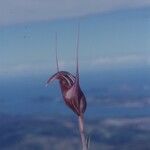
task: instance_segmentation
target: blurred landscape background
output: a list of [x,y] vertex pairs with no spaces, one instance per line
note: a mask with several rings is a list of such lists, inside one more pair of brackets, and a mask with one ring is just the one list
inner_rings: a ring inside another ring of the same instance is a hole
[[[137,71],[135,68],[123,74],[117,71],[106,71],[91,73],[81,74],[81,84],[87,98],[88,106],[85,114],[85,118],[87,134],[91,136],[91,149],[116,150],[122,149],[125,150],[127,149],[146,150],[150,148],[149,139],[150,141],[150,81],[149,77],[150,73],[147,69],[138,68]],[[0,92],[1,97],[0,110],[0,148],[3,150],[16,150],[21,149],[30,150],[65,149],[72,150],[81,149],[78,130],[78,124],[76,115],[66,107],[61,96],[57,81],[48,87],[45,87],[45,80],[47,77],[40,78],[36,77],[33,79],[31,77],[13,80],[1,81]],[[91,76],[93,80],[90,80]]]
[[118,1],[118,0],[98,1],[94,0],[92,1],[88,0],[80,2],[61,0],[52,1],[16,0],[0,1],[0,150],[81,150],[80,137],[78,131],[78,124],[76,115],[64,104],[57,80],[46,87],[44,86],[48,78],[56,72],[55,55],[55,31],[58,35],[58,55],[60,70],[68,71],[75,74],[75,55],[77,31],[77,25],[80,20],[80,46],[79,50],[80,78],[80,84],[82,89],[86,96],[88,105],[85,114],[85,125],[87,134],[91,138],[90,150],[150,150],[150,47],[150,2],[146,0],[141,1],[135,0]]

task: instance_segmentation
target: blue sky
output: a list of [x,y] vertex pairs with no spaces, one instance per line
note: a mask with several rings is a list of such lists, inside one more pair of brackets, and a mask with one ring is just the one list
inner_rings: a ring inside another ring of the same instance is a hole
[[[145,0],[141,2],[137,0],[129,1],[120,1],[115,0],[112,4],[112,0],[108,0],[108,3],[102,0],[91,4],[89,0],[86,2],[84,1],[81,3],[73,1],[68,2],[65,0],[62,1],[56,0],[60,3],[64,2],[66,5],[57,5],[56,2],[50,1],[43,1],[37,0],[35,6],[35,1],[26,1],[26,6],[24,5],[25,1],[22,0],[22,4],[17,0],[15,0],[13,6],[7,4],[12,2],[9,0],[4,1],[6,2],[0,2],[0,10],[2,15],[0,15],[0,76],[15,75],[20,75],[32,73],[50,72],[55,70],[55,61],[54,44],[55,32],[58,32],[58,52],[60,63],[60,67],[63,69],[69,69],[74,67],[75,54],[77,27],[78,22],[80,19],[80,60],[81,70],[108,68],[127,66],[136,66],[143,65],[150,66],[150,2]],[[53,8],[52,11],[48,9]]]

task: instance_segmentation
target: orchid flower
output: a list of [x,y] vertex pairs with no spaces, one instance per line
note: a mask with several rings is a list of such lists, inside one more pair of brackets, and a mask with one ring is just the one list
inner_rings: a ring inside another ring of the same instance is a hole
[[79,129],[81,137],[81,139],[83,150],[88,150],[88,144],[86,141],[84,130],[84,122],[83,115],[86,109],[87,103],[86,104],[86,99],[84,94],[80,87],[79,83],[78,58],[79,40],[79,25],[78,27],[78,36],[77,41],[76,58],[76,74],[75,76],[70,73],[66,71],[59,71],[58,59],[57,54],[57,33],[56,36],[56,43],[55,48],[56,56],[57,72],[48,79],[47,84],[55,80],[58,80],[60,85],[61,91],[65,104],[78,116],[79,124]]

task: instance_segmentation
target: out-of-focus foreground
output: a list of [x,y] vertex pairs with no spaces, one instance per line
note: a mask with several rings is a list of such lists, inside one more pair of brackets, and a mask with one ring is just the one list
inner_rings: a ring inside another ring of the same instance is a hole
[[[0,149],[3,150],[49,150],[56,150],[60,149],[67,150],[77,150],[81,149],[80,144],[77,126],[76,127],[77,121],[70,118],[65,118],[61,117],[56,119],[50,118],[36,118],[16,117],[1,115],[0,118],[1,122],[0,123]],[[104,118],[106,119],[94,120],[86,120],[87,126],[86,125],[87,131],[90,135],[91,139],[90,150],[128,150],[146,150],[150,149],[150,142],[149,144],[150,136],[150,118]]]

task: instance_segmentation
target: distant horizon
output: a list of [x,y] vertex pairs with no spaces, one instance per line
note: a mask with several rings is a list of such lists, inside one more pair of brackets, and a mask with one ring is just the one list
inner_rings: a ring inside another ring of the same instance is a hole
[[[148,68],[142,68],[124,68],[120,69],[118,68],[114,69],[109,69],[85,72],[82,71],[80,74],[80,84],[86,96],[88,104],[87,113],[86,112],[87,117],[115,117],[124,116],[145,117],[150,115],[150,77],[150,72]],[[42,75],[43,74],[34,74],[21,76],[21,75],[12,77],[8,74],[6,78],[0,78],[0,105],[1,103],[0,113],[13,114],[17,115],[30,116],[47,116],[56,114],[71,115],[72,113],[69,109],[65,109],[66,107],[64,104],[60,90],[58,86],[58,81],[51,83],[53,86],[44,87],[49,76],[56,72],[52,72],[48,71]],[[120,112],[118,115],[118,111]]]

